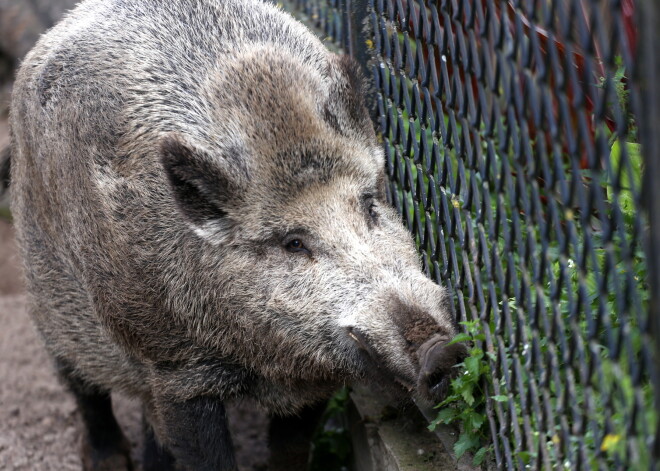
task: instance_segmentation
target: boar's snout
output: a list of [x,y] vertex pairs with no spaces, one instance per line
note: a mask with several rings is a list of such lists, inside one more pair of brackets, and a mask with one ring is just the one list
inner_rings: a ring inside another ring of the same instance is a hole
[[434,334],[415,351],[410,352],[416,364],[417,379],[392,367],[386,359],[386,355],[380,353],[366,333],[354,327],[348,327],[347,332],[348,336],[356,343],[358,347],[371,361],[372,373],[381,374],[383,379],[393,380],[410,392],[416,391],[418,398],[433,403],[439,403],[446,397],[451,380],[458,375],[459,371],[456,365],[462,362],[468,352],[465,344],[457,343],[449,345],[451,337],[443,334]]
[[420,368],[417,383],[417,390],[421,397],[435,403],[442,401],[446,396],[449,389],[450,382],[460,371],[456,367],[468,354],[466,346],[460,343],[449,344],[451,339],[445,335],[436,334],[421,345],[417,352],[417,356]]

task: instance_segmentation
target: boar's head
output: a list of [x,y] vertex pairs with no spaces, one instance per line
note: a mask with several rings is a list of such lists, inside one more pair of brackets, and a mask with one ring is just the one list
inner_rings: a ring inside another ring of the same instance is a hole
[[208,248],[207,257],[221,259],[218,270],[218,315],[196,330],[205,332],[207,342],[269,381],[283,385],[282,391],[324,390],[346,381],[373,378],[383,383],[397,384],[425,399],[436,400],[443,396],[456,365],[465,355],[464,345],[447,345],[457,331],[447,304],[447,293],[423,274],[415,247],[397,212],[386,203],[383,151],[377,142],[363,101],[358,71],[350,60],[329,54],[327,63],[314,69],[287,55],[264,46],[240,52],[218,72],[208,94],[215,113],[214,135],[205,137],[202,145],[196,137],[173,133],[164,138],[161,148],[162,161],[177,205],[187,222],[189,231]]

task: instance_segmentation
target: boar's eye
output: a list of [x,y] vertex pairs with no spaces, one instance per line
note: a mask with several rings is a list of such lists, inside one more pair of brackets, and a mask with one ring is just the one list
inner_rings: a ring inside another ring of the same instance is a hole
[[297,238],[289,239],[285,244],[285,249],[290,252],[297,253],[301,252],[303,253],[310,254],[310,251],[306,248],[301,239]]
[[363,198],[364,206],[367,210],[369,215],[375,223],[378,219],[378,214],[376,210],[377,206],[375,200],[375,198],[371,195],[365,195]]
[[377,217],[377,212],[375,211],[376,205],[374,201],[372,200],[370,203],[368,208],[369,214],[373,219],[376,219]]

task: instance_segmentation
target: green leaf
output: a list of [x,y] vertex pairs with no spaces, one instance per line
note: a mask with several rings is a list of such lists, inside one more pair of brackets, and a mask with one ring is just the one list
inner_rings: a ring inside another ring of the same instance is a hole
[[469,334],[465,333],[459,333],[446,345],[451,345],[456,343],[468,341],[472,340],[472,338]]
[[504,395],[494,395],[496,396],[491,396],[491,399],[498,402],[508,402],[509,399],[508,396]]
[[460,391],[461,395],[466,403],[470,406],[474,404],[475,400],[472,392],[472,388],[466,388]]
[[470,433],[462,433],[457,441],[454,445],[454,451],[458,460],[466,452],[471,450],[480,446],[480,440],[478,436]]
[[479,378],[480,364],[480,358],[471,356],[464,360],[465,367],[468,373],[475,381]]
[[440,423],[449,424],[459,415],[460,411],[457,409],[452,407],[448,407],[440,410],[436,418],[432,423]]
[[636,210],[632,189],[640,191],[642,183],[643,163],[640,144],[630,142],[626,142],[625,145],[627,151],[628,165],[623,165],[622,170],[622,158],[621,143],[617,140],[612,145],[610,153],[611,173],[607,187],[607,193],[610,200],[613,198],[613,188],[612,183],[621,170],[621,175],[620,183],[621,189],[618,196],[619,206],[624,214],[633,214]]
[[521,451],[521,452],[516,453],[516,455],[523,463],[527,465],[531,462],[535,455],[529,452],[525,451]]
[[439,419],[444,423],[449,423],[459,414],[459,410],[455,408],[448,408],[441,410],[438,414],[438,419]]
[[463,374],[462,374],[456,377],[457,378],[452,379],[451,386],[452,391],[458,393],[466,387],[465,375]]
[[480,430],[486,419],[484,415],[473,410],[470,410],[463,414],[462,413],[464,429],[476,432]]
[[440,403],[438,405],[434,406],[434,408],[439,409],[446,406],[451,403],[456,402],[460,400],[460,396],[457,394],[452,394],[449,396]]
[[481,465],[485,459],[490,448],[486,447],[481,447],[475,454],[473,459],[473,463],[476,467],[477,466]]
[[478,320],[475,320],[471,321],[463,321],[459,323],[464,326],[467,332],[471,334],[476,334],[479,330],[480,329],[479,322]]

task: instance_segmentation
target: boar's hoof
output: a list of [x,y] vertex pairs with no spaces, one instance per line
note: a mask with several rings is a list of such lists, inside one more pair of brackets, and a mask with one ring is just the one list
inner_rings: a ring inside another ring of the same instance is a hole
[[449,339],[445,336],[439,335],[435,335],[427,341],[418,349],[417,354],[420,364],[420,370],[418,378],[418,391],[422,398],[429,400],[435,403],[442,401],[446,396],[450,385],[451,379],[457,375],[459,371],[455,366],[463,360],[467,355],[467,349],[465,345],[459,343],[448,345]]
[[130,456],[130,445],[125,437],[121,437],[121,442],[106,446],[95,446],[87,439],[83,437],[82,444],[82,462],[84,471],[132,471],[134,470]]

